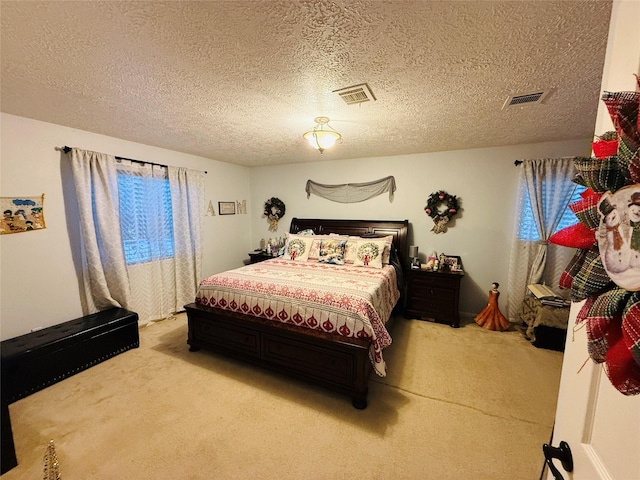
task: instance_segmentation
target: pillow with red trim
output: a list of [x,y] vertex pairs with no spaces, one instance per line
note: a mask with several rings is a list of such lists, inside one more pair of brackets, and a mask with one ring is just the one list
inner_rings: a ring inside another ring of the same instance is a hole
[[306,262],[308,258],[313,238],[309,235],[298,235],[287,233],[283,259],[302,262]]
[[387,243],[383,240],[364,239],[364,238],[356,243],[356,257],[354,262],[354,266],[359,267],[368,267],[381,269],[383,266],[382,259],[383,251]]

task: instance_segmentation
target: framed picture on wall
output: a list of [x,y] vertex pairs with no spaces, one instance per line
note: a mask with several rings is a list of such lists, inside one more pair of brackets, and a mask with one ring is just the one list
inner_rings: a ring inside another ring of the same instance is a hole
[[219,214],[222,215],[234,215],[236,212],[236,203],[234,202],[218,202],[219,208]]
[[44,198],[44,193],[40,196],[34,197],[0,197],[0,206],[2,210],[2,215],[0,218],[0,234],[6,234],[19,233],[34,230],[45,229],[45,225],[43,208]]

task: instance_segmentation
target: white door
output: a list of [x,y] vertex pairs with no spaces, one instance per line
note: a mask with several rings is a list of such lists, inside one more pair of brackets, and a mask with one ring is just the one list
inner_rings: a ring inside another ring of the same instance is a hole
[[[564,470],[559,460],[554,460],[554,464],[565,480],[609,479],[614,480],[640,480],[640,395],[626,396],[619,392],[612,386],[601,365],[597,365],[588,357],[586,332],[585,328],[575,329],[575,320],[580,307],[584,302],[572,305],[568,328],[568,334],[564,356],[552,447],[559,447],[561,440],[568,443],[573,459],[573,470],[570,474]],[[548,470],[548,480],[554,479],[552,472]]]
[[[627,397],[620,393],[612,386],[601,365],[594,364],[588,356],[586,332],[584,327],[576,331],[574,325],[581,303],[572,305],[560,385],[552,447],[559,447],[561,441],[567,442],[572,453],[574,466],[571,473],[566,472],[558,460],[553,461],[564,479],[583,480],[601,479],[624,480],[640,480],[640,395]],[[602,80],[602,91],[633,91],[636,87],[634,72],[640,72],[640,0],[613,0],[608,41]],[[595,134],[614,129],[612,122],[604,104],[599,102]],[[547,478],[555,478],[549,471]]]

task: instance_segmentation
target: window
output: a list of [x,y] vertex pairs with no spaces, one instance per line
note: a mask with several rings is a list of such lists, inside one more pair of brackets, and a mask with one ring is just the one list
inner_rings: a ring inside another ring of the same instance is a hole
[[[539,234],[534,219],[530,199],[528,193],[524,198],[523,210],[519,230],[519,239],[522,240],[535,242],[540,240]],[[578,220],[574,213],[567,207],[561,219],[559,224],[554,233],[572,225],[578,222]],[[582,199],[581,194],[587,188],[581,185],[577,185],[569,203],[569,205]],[[543,200],[544,198],[547,184],[543,184]]]
[[121,229],[126,262],[130,264],[149,262],[154,259],[170,258],[174,257],[174,243],[171,198],[168,178],[150,178],[128,173],[118,172],[119,208]]

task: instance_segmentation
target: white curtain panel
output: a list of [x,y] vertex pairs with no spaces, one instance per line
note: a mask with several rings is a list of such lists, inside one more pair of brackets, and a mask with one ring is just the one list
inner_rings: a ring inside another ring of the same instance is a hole
[[[557,291],[560,276],[573,255],[574,249],[548,244],[548,240],[558,226],[577,186],[573,181],[576,171],[573,158],[557,158],[555,159],[536,159],[524,160],[520,166],[519,189],[517,211],[509,269],[507,318],[512,322],[519,322],[519,312],[528,284],[545,283]],[[529,199],[539,239],[535,241],[520,238],[519,231],[527,196]]]
[[88,314],[113,307],[130,308],[130,290],[125,258],[120,234],[118,209],[113,207],[119,203],[118,196],[117,174],[114,156],[72,148],[70,159],[80,215],[82,255],[82,264],[83,306]]
[[85,263],[84,287],[89,313],[120,305],[139,314],[139,325],[170,316],[195,299],[201,268],[202,221],[204,201],[204,172],[182,168],[160,166],[116,159],[109,155],[72,149],[72,167],[79,202]]
[[198,284],[201,278],[202,224],[202,220],[204,209],[204,172],[190,169],[169,166],[168,170],[173,214],[173,228],[175,252],[175,282],[176,290],[174,311],[182,311],[184,305],[194,301]]

